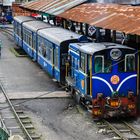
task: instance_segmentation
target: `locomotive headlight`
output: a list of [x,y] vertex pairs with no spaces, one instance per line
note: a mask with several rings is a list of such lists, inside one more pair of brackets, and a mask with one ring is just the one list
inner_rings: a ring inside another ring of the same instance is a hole
[[128,91],[128,97],[129,99],[133,97],[134,96],[134,92],[132,91]]
[[117,100],[111,100],[110,103],[111,107],[118,107],[119,105],[119,101]]
[[136,107],[136,105],[131,103],[132,104],[128,104],[128,107],[131,111],[131,109],[135,109]]
[[97,96],[98,101],[99,100],[103,98],[103,93],[98,93]]

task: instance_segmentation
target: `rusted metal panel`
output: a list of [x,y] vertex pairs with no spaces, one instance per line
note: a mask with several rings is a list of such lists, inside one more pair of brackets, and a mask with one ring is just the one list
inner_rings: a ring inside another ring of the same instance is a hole
[[20,8],[20,4],[18,3],[12,3],[12,13],[13,17],[16,16],[24,15],[25,16],[30,16],[32,14],[30,12],[24,9]]
[[31,10],[38,11],[51,14],[54,15],[60,14],[61,13],[67,10],[80,4],[88,0],[37,0],[39,1],[35,1],[23,4],[23,5],[20,6],[23,8],[29,9]]
[[[109,29],[121,31],[127,33],[136,34],[140,35],[140,7],[138,6],[123,5],[113,4],[90,3],[80,4],[87,0],[39,0],[22,5],[22,7],[28,9],[42,12],[47,13],[54,15],[58,15],[60,17],[74,21],[79,22],[86,23],[95,26],[107,29]],[[75,8],[76,5],[80,5],[76,7]]]
[[133,34],[140,34],[140,7],[136,6],[121,5],[113,4],[104,4],[86,3],[71,9],[63,13],[58,15],[59,16],[64,18],[69,19],[73,21],[86,23],[91,25],[107,29],[122,31],[123,32]]

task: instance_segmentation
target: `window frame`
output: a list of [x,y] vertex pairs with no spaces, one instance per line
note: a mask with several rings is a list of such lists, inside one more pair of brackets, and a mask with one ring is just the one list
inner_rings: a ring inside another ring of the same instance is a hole
[[[124,72],[132,72],[136,71],[136,69],[135,58],[135,54],[125,54],[125,68]],[[128,71],[127,68],[127,57],[129,56],[134,56],[134,67],[135,69],[132,71]]]
[[[53,64],[53,57],[54,57],[54,49],[53,49],[53,43],[50,42],[50,41],[47,40],[45,38],[44,43],[46,47],[46,57],[45,57],[48,62],[50,62],[51,64]],[[49,57],[48,57],[49,56]],[[49,59],[48,59],[49,58]]]
[[[94,73],[104,73],[104,56],[102,55],[95,55],[94,58]],[[95,69],[95,59],[98,58],[102,58],[102,71],[100,72],[96,72]]]
[[[54,60],[54,65],[56,69],[59,69],[59,51],[58,47],[55,47],[54,52],[54,57],[55,55]],[[56,58],[57,58],[57,59],[56,60]]]
[[[87,54],[86,54],[82,52],[80,54],[80,69],[82,72],[86,74],[87,72],[87,63],[86,65],[87,59]],[[81,56],[84,55],[84,71],[81,65],[82,63],[81,64],[82,60],[81,62]]]

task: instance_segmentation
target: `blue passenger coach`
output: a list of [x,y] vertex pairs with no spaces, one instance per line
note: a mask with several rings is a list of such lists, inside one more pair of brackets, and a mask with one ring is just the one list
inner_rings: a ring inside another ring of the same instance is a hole
[[136,116],[137,86],[137,72],[136,68],[137,60],[136,50],[122,45],[111,43],[73,43],[75,44],[70,44],[69,49],[69,65],[68,72],[66,75],[66,80],[69,87],[73,93],[76,93],[83,102],[87,105],[92,105],[92,110],[94,117],[103,117],[124,115],[132,116]]
[[66,70],[65,63],[67,58],[68,50],[68,45],[71,43],[75,42],[79,42],[78,40],[81,36],[73,32],[57,27],[53,27],[55,28],[48,28],[38,31],[38,62],[49,74],[55,78],[58,82],[65,83],[65,74]]
[[25,21],[26,22],[34,20],[34,18],[26,16],[17,16],[15,17],[14,18],[14,24],[13,22],[14,26],[14,38],[15,42],[18,46],[22,47],[22,25]]
[[[65,84],[65,73],[66,71],[65,62],[67,58],[68,50],[68,45],[71,43],[83,41],[87,41],[87,38],[84,37],[78,34],[59,27],[56,27],[46,23],[27,17],[19,17],[19,16],[14,18],[14,26],[15,40],[26,52],[30,57],[38,62],[44,70],[48,72],[50,76],[54,78],[59,82]],[[17,24],[20,24],[22,31],[20,31],[20,35],[18,32],[17,34],[18,27],[17,29]]]
[[35,60],[37,60],[38,54],[37,56],[38,49],[38,45],[37,41],[38,41],[37,35],[38,31],[43,29],[46,28],[51,28],[52,26],[50,24],[44,23],[40,21],[34,20],[35,21],[31,21],[23,23],[23,46],[22,46],[25,51],[29,56]]

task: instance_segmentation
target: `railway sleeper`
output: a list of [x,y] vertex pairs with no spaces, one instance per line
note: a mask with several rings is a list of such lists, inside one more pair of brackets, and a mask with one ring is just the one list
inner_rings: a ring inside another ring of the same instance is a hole
[[21,110],[16,110],[16,113],[19,114],[23,114],[25,113]]
[[19,115],[20,120],[21,119],[25,119],[30,118],[28,116],[24,115]]
[[35,129],[28,129],[28,133],[34,135],[32,134],[36,134]]
[[31,124],[27,125],[25,125],[23,126],[27,129],[34,129],[34,126]]
[[36,139],[34,140],[38,139],[39,140],[41,137],[38,135],[30,135],[32,139]]
[[[123,129],[125,130],[121,129],[123,130],[118,130],[122,133],[132,132],[130,131],[132,130],[127,130]],[[112,130],[107,130],[106,133],[114,133],[114,131]]]
[[27,124],[31,123],[31,120],[27,119],[22,119],[24,120],[21,120],[23,124]]

